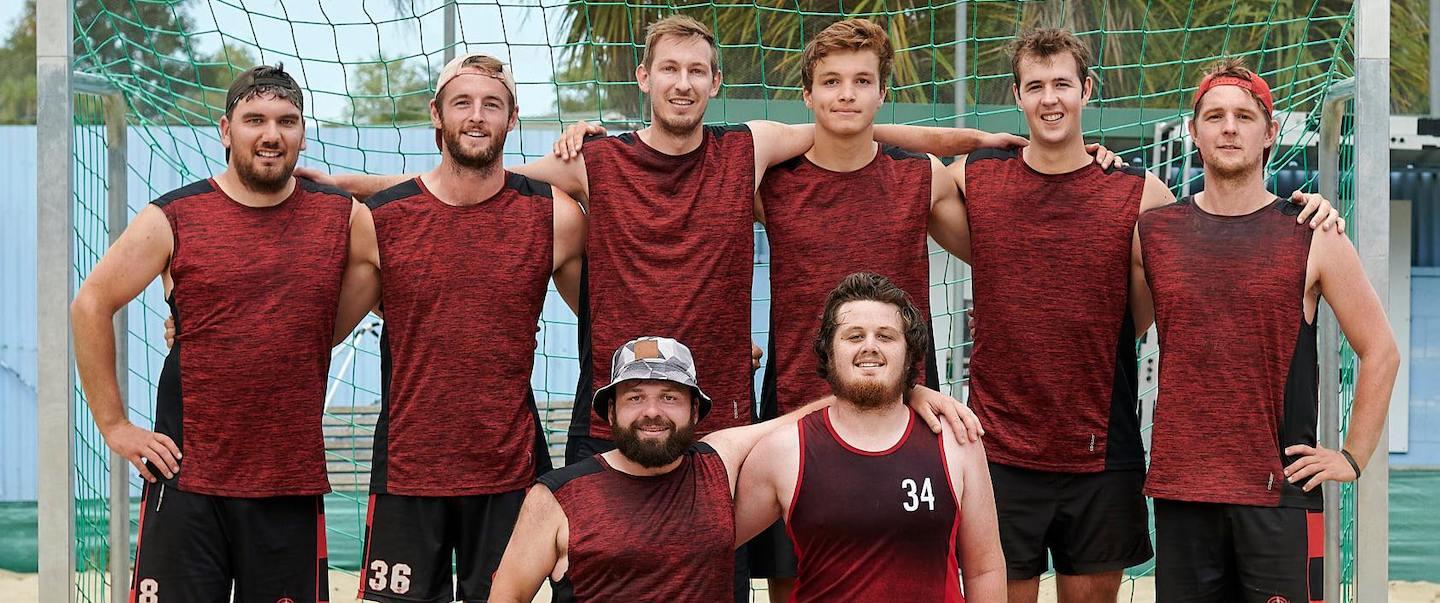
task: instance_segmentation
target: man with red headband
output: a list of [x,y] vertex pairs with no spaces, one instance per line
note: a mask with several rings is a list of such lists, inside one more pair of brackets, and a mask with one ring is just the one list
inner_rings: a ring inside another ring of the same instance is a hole
[[[1321,483],[1356,480],[1377,446],[1398,364],[1398,352],[1383,309],[1349,240],[1337,231],[1312,230],[1294,220],[1300,209],[1266,190],[1264,166],[1279,133],[1269,86],[1237,60],[1224,60],[1208,71],[1197,90],[1190,130],[1204,164],[1204,191],[1142,214],[1137,225],[1145,274],[1153,299],[1162,357],[1146,494],[1155,499],[1157,600],[1169,602],[1242,601],[1260,603],[1321,601],[1323,540]],[[1320,447],[1316,440],[1318,374],[1315,314],[1321,296],[1328,302],[1361,362],[1347,440],[1339,451]]]

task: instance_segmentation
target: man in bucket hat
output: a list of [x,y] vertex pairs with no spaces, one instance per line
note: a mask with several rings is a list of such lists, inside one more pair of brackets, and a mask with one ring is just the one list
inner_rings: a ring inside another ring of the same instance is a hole
[[[717,431],[696,442],[693,426],[711,409],[712,400],[700,386],[690,349],[671,338],[643,337],[624,344],[613,356],[610,383],[596,391],[594,404],[614,428],[616,448],[543,476],[529,493],[493,585],[491,602],[530,601],[547,576],[552,580],[555,601],[627,601],[634,600],[723,601],[732,598],[735,548],[734,493],[740,465],[758,440],[776,428],[796,422],[802,415],[832,404],[832,396],[771,421]],[[909,402],[928,422],[937,408],[960,430],[971,433],[979,430],[959,403],[926,389]],[[930,424],[939,433],[939,421]]]

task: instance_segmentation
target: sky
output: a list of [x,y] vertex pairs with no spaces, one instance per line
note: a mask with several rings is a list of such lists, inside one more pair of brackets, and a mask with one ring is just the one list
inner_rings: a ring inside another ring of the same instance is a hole
[[[222,41],[244,46],[259,45],[262,62],[281,61],[313,95],[309,103],[318,118],[341,118],[348,107],[347,89],[358,63],[383,55],[389,59],[404,57],[419,61],[423,56],[437,73],[443,62],[444,26],[441,0],[408,0],[405,15],[395,10],[395,0],[332,1],[310,0],[190,0],[184,4],[196,25],[192,43],[199,51],[214,51]],[[517,80],[520,109],[524,115],[552,114],[555,100],[554,67],[562,58],[552,46],[561,39],[560,20],[565,0],[503,0],[504,8],[491,0],[463,0],[458,9],[457,39],[466,44],[460,50],[490,53],[511,64]],[[0,0],[0,22],[8,26],[22,13],[24,0]]]

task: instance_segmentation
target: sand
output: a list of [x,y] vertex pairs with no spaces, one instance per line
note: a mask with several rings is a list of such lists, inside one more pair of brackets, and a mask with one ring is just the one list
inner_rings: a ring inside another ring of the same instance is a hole
[[[0,599],[8,603],[25,603],[38,601],[39,588],[37,574],[21,574],[0,570]],[[1390,582],[1389,599],[1392,603],[1440,603],[1440,584],[1429,582],[1396,582]],[[349,603],[353,601],[358,579],[353,573],[332,571],[330,575],[331,603]],[[1126,584],[1121,590],[1119,601],[1129,603],[1152,603],[1154,599],[1153,578],[1140,578]],[[1054,580],[1042,581],[1041,603],[1055,602]],[[543,588],[535,600],[536,603],[549,603],[548,589]],[[762,592],[757,592],[753,600],[761,603],[768,601]],[[756,588],[763,588],[763,582],[755,582]]]

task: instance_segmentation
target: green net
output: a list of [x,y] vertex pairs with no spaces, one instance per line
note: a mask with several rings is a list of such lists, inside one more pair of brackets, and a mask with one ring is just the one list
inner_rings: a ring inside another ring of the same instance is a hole
[[[1010,101],[1007,43],[1026,26],[1070,26],[1096,54],[1096,95],[1083,117],[1087,135],[1161,175],[1181,194],[1199,186],[1199,170],[1184,136],[1183,120],[1196,77],[1206,62],[1220,56],[1244,55],[1273,86],[1282,126],[1281,145],[1271,160],[1277,192],[1316,187],[1320,100],[1352,72],[1352,3],[1345,0],[1234,0],[940,1],[898,0],[712,2],[400,0],[338,3],[309,0],[75,0],[75,66],[119,93],[128,110],[126,141],[109,140],[98,96],[77,94],[74,149],[76,282],[85,277],[107,245],[109,231],[124,225],[105,216],[107,190],[123,185],[132,215],[153,197],[225,168],[216,128],[225,89],[234,73],[258,63],[283,62],[307,90],[308,145],[301,164],[338,172],[398,173],[426,170],[438,161],[428,125],[430,86],[449,51],[484,51],[512,64],[519,86],[520,125],[505,144],[506,163],[521,163],[542,156],[567,123],[582,118],[618,130],[642,125],[644,101],[632,79],[642,51],[644,23],[677,10],[709,24],[718,35],[725,86],[706,114],[710,123],[735,123],[762,118],[801,124],[811,119],[799,98],[800,51],[810,36],[842,16],[867,16],[886,26],[897,50],[891,94],[878,119],[883,122],[967,126],[1025,134],[1025,122]],[[331,582],[337,599],[354,591],[363,535],[370,456],[379,396],[378,321],[371,316],[334,354],[325,413],[327,459],[335,492],[327,498],[329,560],[338,574]],[[111,543],[108,454],[76,390],[76,598],[104,601],[117,581],[105,573],[110,554],[133,554],[134,510],[130,509],[132,543]],[[559,461],[578,369],[576,320],[552,289],[546,301],[532,381],[554,457]],[[962,315],[971,300],[968,268],[931,246],[931,303],[944,389],[962,396],[969,344]],[[166,349],[162,336],[166,305],[157,284],[130,306],[128,380],[132,420],[151,425],[157,381]],[[768,245],[756,227],[755,339],[764,348],[769,308]],[[1150,564],[1132,570],[1122,593],[1125,600],[1151,600]],[[1154,400],[1156,351],[1151,337],[1141,345],[1142,396]],[[1354,148],[1346,146],[1341,155],[1341,206],[1353,208]],[[117,144],[127,151],[125,183],[113,182],[106,151]],[[1354,358],[1346,347],[1343,400],[1353,395]],[[1345,539],[1353,539],[1354,503],[1346,489]],[[1343,559],[1347,584],[1354,569],[1349,544]],[[139,479],[130,476],[131,496],[138,499]]]

